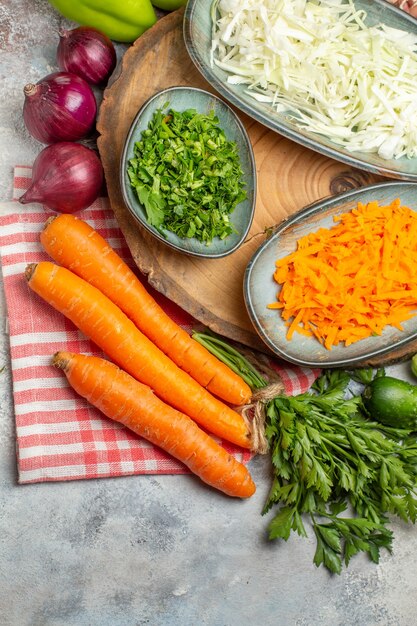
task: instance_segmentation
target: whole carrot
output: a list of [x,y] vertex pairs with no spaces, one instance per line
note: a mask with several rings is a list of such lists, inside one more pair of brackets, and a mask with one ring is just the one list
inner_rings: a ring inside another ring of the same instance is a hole
[[70,384],[78,393],[110,418],[123,424],[137,434],[161,448],[183,463],[205,482],[231,496],[244,498],[249,497],[255,492],[255,485],[246,467],[234,458],[201,429],[187,416],[161,401],[148,386],[142,384],[112,363],[101,358],[66,352],[59,352],[54,355],[53,364],[63,370]]
[[187,372],[212,393],[231,404],[239,405],[248,403],[251,397],[251,389],[242,379],[200,344],[190,337],[188,333],[171,319],[157,303],[133,272],[103,238],[87,223],[69,214],[62,214],[48,220],[41,235],[41,242],[45,250],[54,260],[96,287],[120,307],[145,335],[149,338],[179,366]]
[[93,286],[65,268],[49,262],[28,265],[25,272],[30,288],[67,317],[86,335],[92,339],[110,358],[139,381],[151,387],[162,400],[186,414],[210,432],[231,442],[246,448],[252,447],[250,433],[243,417],[217,399],[179,367],[144,335],[124,313],[108,298]]

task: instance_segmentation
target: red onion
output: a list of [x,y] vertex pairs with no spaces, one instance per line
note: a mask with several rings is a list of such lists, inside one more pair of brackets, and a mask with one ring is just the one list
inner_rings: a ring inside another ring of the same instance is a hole
[[97,106],[94,94],[91,88],[85,80],[74,74],[63,72],[55,72],[43,78],[36,84],[27,84],[24,89],[25,99],[23,110],[24,121],[30,133],[38,140],[44,143],[53,143],[59,141],[75,141],[86,137],[93,129],[97,110]]
[[99,158],[94,151],[78,143],[66,142],[59,142],[44,148],[37,157],[33,165],[31,185],[24,195],[19,198],[19,202],[23,204],[38,202],[43,204],[48,208],[60,212],[72,213],[83,209],[91,205],[100,193],[103,183],[103,169]]
[[116,64],[116,53],[112,42],[105,34],[94,28],[86,26],[81,26],[72,30],[62,30],[59,32],[60,40],[57,51],[57,61],[60,69],[76,74],[92,84],[98,85],[103,83],[107,80],[114,69]]

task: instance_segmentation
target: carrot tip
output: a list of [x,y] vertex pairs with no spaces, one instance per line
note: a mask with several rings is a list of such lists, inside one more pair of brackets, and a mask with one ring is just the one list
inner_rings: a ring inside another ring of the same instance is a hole
[[65,371],[68,368],[69,362],[68,354],[63,352],[58,351],[53,355],[52,360],[52,365],[56,367]]
[[29,263],[25,269],[25,277],[28,282],[30,281],[37,266],[37,264],[35,263]]
[[51,223],[59,216],[55,215],[51,215],[47,220],[44,225],[43,230],[46,230]]

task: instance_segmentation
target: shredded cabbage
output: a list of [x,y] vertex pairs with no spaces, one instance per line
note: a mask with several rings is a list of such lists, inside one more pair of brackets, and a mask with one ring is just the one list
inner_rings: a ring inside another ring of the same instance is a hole
[[285,111],[299,128],[321,134],[349,151],[375,153],[385,159],[417,156],[417,37],[407,32],[380,24],[370,27],[366,26],[366,11],[357,10],[352,0],[215,0],[212,6],[213,27],[212,44],[212,63],[227,71],[229,84],[245,84],[245,91],[259,102],[269,104],[278,112]]

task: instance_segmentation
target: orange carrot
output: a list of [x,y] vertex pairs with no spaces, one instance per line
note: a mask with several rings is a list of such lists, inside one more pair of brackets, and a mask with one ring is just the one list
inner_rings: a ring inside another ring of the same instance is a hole
[[251,448],[250,434],[243,417],[213,396],[178,366],[146,337],[116,305],[97,289],[65,268],[56,265],[50,262],[41,262],[37,264],[30,264],[26,269],[26,276],[30,288],[56,309],[70,319],[83,333],[89,337],[115,362],[139,381],[151,387],[162,400],[186,414],[210,432],[231,442],[246,448]]
[[166,314],[132,271],[103,238],[87,223],[69,214],[62,214],[48,220],[41,235],[41,242],[45,250],[54,260],[96,287],[115,303],[136,325],[139,329],[177,364],[211,392],[230,404],[240,405],[248,403],[251,397],[251,389],[242,379],[195,340]]
[[142,384],[112,363],[101,358],[66,352],[57,352],[53,359],[53,364],[63,370],[70,384],[75,391],[110,418],[121,423],[137,434],[164,450],[183,463],[205,482],[231,496],[244,498],[249,497],[255,492],[255,485],[246,467],[239,462],[202,430],[187,416],[161,401],[148,386]]
[[415,261],[417,253],[417,213],[404,206],[396,199],[388,206],[381,206],[376,202],[371,202],[366,205],[359,203],[356,208],[335,218],[336,225],[329,229],[322,228],[298,240],[296,251],[277,261],[274,278],[281,287],[276,302],[269,305],[270,309],[279,309],[283,320],[288,324],[287,339],[291,339],[294,332],[316,337],[328,350],[342,342],[347,346],[355,342],[373,335],[380,335],[385,327],[390,325],[402,330],[402,322],[415,315],[417,307],[417,274],[415,270]]

